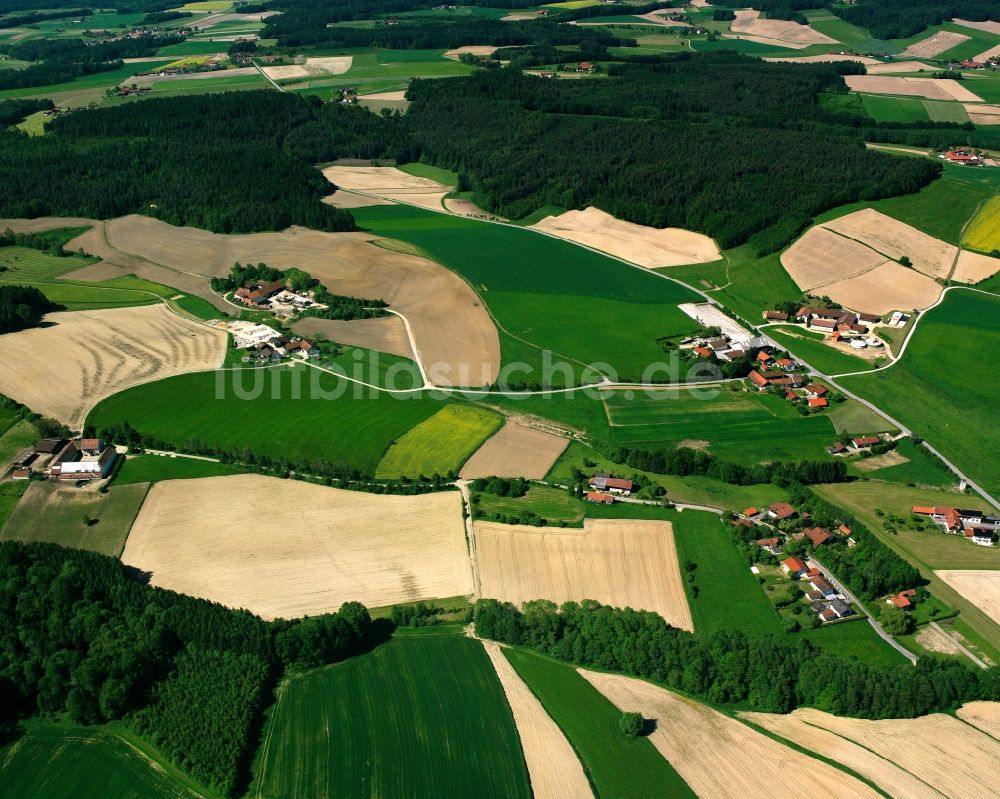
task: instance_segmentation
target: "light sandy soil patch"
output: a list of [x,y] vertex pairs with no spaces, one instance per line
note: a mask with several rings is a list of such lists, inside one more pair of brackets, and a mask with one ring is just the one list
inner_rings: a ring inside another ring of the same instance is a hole
[[119,85],[126,86],[135,85],[139,87],[147,87],[163,81],[196,81],[223,78],[234,78],[247,77],[259,74],[255,67],[240,67],[231,69],[181,74],[153,74],[132,76],[122,81]]
[[501,21],[506,21],[511,22],[522,21],[539,18],[537,13],[532,11],[533,12],[513,12],[501,18]]
[[721,38],[730,39],[744,40],[766,45],[782,47],[795,50],[804,49],[810,45],[808,43],[798,42],[784,41],[751,34],[727,34],[723,33]]
[[909,462],[909,459],[894,450],[881,455],[877,455],[869,458],[862,458],[854,461],[855,466],[859,471],[866,472],[873,472],[881,469],[899,465]]
[[[954,281],[972,284],[982,281],[996,273],[1000,268],[1000,259],[963,250],[959,255],[954,274],[951,279]],[[1000,124],[1000,116],[996,121]]]
[[741,717],[761,727],[817,754],[846,766],[876,784],[890,795],[910,799],[941,799],[941,794],[897,765],[853,742],[826,730],[806,722],[799,711],[787,715],[747,712],[739,713]]
[[974,701],[965,704],[957,710],[957,716],[964,721],[976,727],[996,739],[1000,741],[1000,702]]
[[361,95],[361,100],[403,101],[407,100],[405,96],[406,92],[405,90],[380,92]]
[[261,22],[270,17],[280,14],[282,12],[274,11],[264,11],[266,12],[243,13],[224,12],[208,15],[195,23],[200,30],[228,22]]
[[821,226],[815,226],[809,230],[781,255],[781,263],[798,286],[805,291],[811,291],[822,286],[867,272],[888,261],[887,257],[858,242],[852,240]]
[[777,44],[798,44],[804,46],[814,44],[839,44],[835,40],[806,25],[800,25],[792,21],[765,19],[760,18],[760,11],[746,9],[735,11],[736,18],[731,25],[732,34],[743,34],[768,40]]
[[844,306],[857,311],[882,315],[897,309],[924,309],[935,303],[940,295],[942,287],[932,279],[912,269],[908,269],[893,262],[887,262],[872,270],[847,280],[839,281],[823,286],[821,293]]
[[824,227],[866,245],[880,254],[897,261],[904,256],[910,259],[915,270],[933,277],[947,277],[958,253],[958,248],[931,236],[913,227],[872,209],[864,209],[824,223]]
[[1000,22],[994,21],[970,21],[953,17],[952,22],[961,26],[983,31],[995,34],[1000,36]]
[[953,31],[938,31],[929,37],[912,44],[903,51],[902,55],[923,58],[932,58],[970,39],[971,37]]
[[996,45],[988,50],[976,56],[973,60],[979,62],[985,62],[995,57],[1000,56],[1000,45]]
[[821,55],[789,57],[766,57],[761,59],[768,62],[781,63],[827,63],[848,61],[852,61],[862,63],[866,65],[875,65],[881,63],[876,59],[866,56],[846,54],[838,54],[832,53]]
[[338,190],[333,194],[326,197],[322,198],[322,202],[338,208],[348,209],[368,207],[393,204],[391,201],[365,195],[355,193],[344,190]]
[[593,206],[581,211],[568,211],[558,216],[548,216],[530,227],[558,237],[588,246],[649,268],[711,262],[722,257],[714,241],[703,234],[676,228],[657,229],[620,220]]
[[664,521],[587,519],[583,529],[551,529],[483,522],[474,525],[481,595],[520,604],[531,599],[548,599],[557,603],[594,599],[608,605],[653,611],[675,627],[693,631],[693,624],[680,573],[671,524]]
[[255,474],[160,482],[153,487],[136,520],[122,555],[122,562],[152,573],[151,584],[253,611],[267,618],[313,615],[337,610],[343,602],[356,600],[372,608],[422,599],[472,594],[472,581],[459,492],[445,492],[420,496],[389,496],[347,491]]
[[1000,571],[974,570],[937,570],[934,574],[1000,625]]
[[195,228],[177,228],[147,217],[134,215],[105,222],[103,230],[91,231],[71,242],[68,248],[74,250],[80,241],[88,252],[126,264],[129,272],[148,273],[151,262],[167,273],[151,279],[189,291],[174,275],[199,283],[207,292],[207,277],[227,275],[234,262],[263,262],[280,269],[299,267],[310,273],[334,293],[347,296],[383,299],[408,320],[421,358],[427,369],[439,364],[434,380],[437,384],[478,386],[493,383],[500,365],[500,344],[495,325],[474,291],[457,275],[428,259],[373,245],[370,233],[327,233],[294,226],[284,231],[241,235],[216,234]]
[[413,176],[393,167],[372,167],[332,166],[324,169],[323,174],[330,182],[339,187],[362,192],[386,199],[405,202],[438,211],[443,210],[443,197],[453,189],[428,178]]
[[[684,21],[672,21],[661,15],[667,13],[677,13],[671,9],[666,12],[651,12],[640,15],[636,15],[637,19],[641,19],[656,24],[672,27],[692,27],[691,23]],[[599,20],[586,24],[601,24]]]
[[543,479],[568,446],[569,439],[508,420],[501,429],[484,443],[467,461],[460,472],[460,478],[467,479],[495,476],[504,477],[522,477],[532,479]]
[[964,102],[981,102],[982,98],[961,86],[957,81],[925,78],[891,77],[876,75],[847,75],[844,79],[849,88],[859,92],[875,94],[884,94],[919,97],[946,101],[957,100]]
[[586,799],[594,796],[589,782],[573,749],[559,727],[548,715],[539,701],[513,668],[496,643],[484,641],[483,645],[494,667],[512,711],[520,739],[533,793],[534,799]]
[[989,125],[1000,124],[1000,105],[972,104],[964,104],[963,107],[973,123],[983,125]]
[[351,68],[353,57],[349,56],[335,56],[333,57],[315,57],[307,58],[303,64],[281,65],[261,68],[264,73],[273,80],[319,77],[344,74]]
[[858,744],[932,786],[943,795],[957,799],[980,799],[1000,796],[1000,783],[995,779],[1000,770],[1000,743],[959,720],[943,714],[935,714],[912,719],[892,719],[877,721],[837,717],[814,709],[801,708],[792,715],[807,723],[829,731]]
[[503,219],[500,217],[488,213],[470,200],[463,198],[446,198],[444,201],[444,207],[451,213],[472,218],[487,219]]
[[131,308],[57,313],[45,316],[51,326],[24,330],[0,336],[0,358],[7,364],[17,363],[17,368],[0,371],[0,392],[75,429],[81,429],[87,411],[102,399],[132,386],[188,372],[218,368],[224,359],[227,343],[225,333],[185,320],[161,304]]
[[933,70],[934,68],[927,64],[915,61],[902,61],[898,62],[879,63],[867,66],[867,73],[870,75],[880,75],[884,74],[916,72],[924,70]]
[[961,655],[962,651],[954,640],[953,640],[946,634],[934,627],[926,626],[915,637],[916,642],[926,650],[937,653],[951,655]]
[[443,57],[455,60],[459,60],[462,54],[470,54],[479,57],[488,57],[499,48],[495,46],[487,45],[470,45],[451,49],[443,53]]
[[414,358],[402,319],[394,315],[384,317],[354,320],[330,320],[313,317],[307,317],[299,320],[292,325],[293,331],[307,337],[314,337],[321,334],[329,340],[347,345],[360,347],[409,358]]
[[865,784],[828,764],[796,751],[705,705],[637,679],[582,670],[578,672],[623,712],[638,712],[657,723],[649,739],[697,795],[714,799],[764,799],[801,796],[847,799],[876,799],[879,795]]

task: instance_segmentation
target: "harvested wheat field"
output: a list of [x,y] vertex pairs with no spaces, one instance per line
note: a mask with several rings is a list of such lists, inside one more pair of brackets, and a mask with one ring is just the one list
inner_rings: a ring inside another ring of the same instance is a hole
[[504,656],[498,644],[484,640],[483,645],[493,665],[513,714],[528,771],[534,799],[586,799],[594,797],[589,781],[572,747],[559,727],[548,715],[539,701]]
[[950,655],[962,655],[962,651],[956,642],[949,635],[934,627],[926,626],[915,635],[915,641],[926,650],[936,653]]
[[750,712],[739,713],[741,717],[818,755],[844,765],[877,785],[891,796],[909,799],[941,799],[942,794],[892,762],[847,739],[841,737],[825,729],[813,725],[804,720],[802,711],[797,711],[786,715]]
[[705,705],[637,679],[579,669],[579,673],[623,712],[638,712],[657,723],[649,739],[697,795],[714,799],[770,799],[774,797],[808,796],[812,799],[877,799],[879,794],[862,782],[828,764],[796,751]]
[[897,261],[904,256],[910,258],[914,269],[932,277],[948,277],[959,249],[913,227],[872,209],[863,209],[824,223],[826,228],[868,246],[880,254]]
[[852,278],[825,285],[820,292],[846,307],[856,311],[884,315],[894,310],[924,309],[935,303],[940,296],[942,290],[940,285],[932,279],[912,269],[908,269],[893,262],[887,262],[872,270]]
[[879,63],[867,66],[867,73],[870,75],[877,75],[897,73],[916,72],[935,69],[927,64],[915,61],[903,61],[897,62]]
[[463,198],[446,198],[444,201],[444,207],[450,212],[457,215],[475,218],[502,219],[494,214],[488,213],[470,200]]
[[227,334],[187,320],[171,312],[163,304],[131,308],[55,313],[45,316],[51,326],[29,329],[0,336],[0,358],[7,363],[17,363],[19,368],[0,372],[0,392],[30,407],[34,411],[54,418],[80,430],[87,413],[98,401],[129,387],[183,373],[217,368],[222,364],[227,346]]
[[[986,279],[1000,270],[1000,259],[980,254],[962,250],[959,255],[954,273],[951,278],[953,281],[974,284]],[[1000,124],[1000,116],[996,120]]]
[[837,717],[811,708],[800,708],[791,715],[808,724],[828,731],[857,744],[936,789],[941,795],[955,799],[983,799],[1000,796],[1000,784],[995,777],[1000,771],[1000,742],[955,718],[942,714],[934,714],[913,719],[892,719],[877,721]]
[[174,81],[195,82],[220,78],[236,78],[254,76],[259,74],[256,67],[240,67],[229,69],[195,73],[173,74],[158,74],[134,75],[123,80],[119,85],[126,86],[148,87],[164,81]]
[[557,216],[546,217],[530,227],[554,236],[591,247],[648,268],[710,262],[718,260],[722,257],[714,241],[703,234],[676,228],[657,229],[620,220],[594,207],[589,207],[582,211],[569,211]]
[[938,31],[929,37],[910,45],[901,55],[905,57],[932,58],[970,39],[971,37],[953,31]]
[[874,75],[849,75],[844,77],[845,82],[852,90],[865,93],[909,96],[948,101],[955,100],[963,102],[982,102],[981,98],[965,88],[956,81],[948,79],[893,77]]
[[313,317],[302,318],[292,325],[292,331],[309,338],[321,335],[332,341],[346,345],[360,347],[408,358],[414,358],[402,319],[394,315],[390,316],[346,321],[342,320],[330,320]]
[[781,63],[831,63],[847,61],[859,62],[868,66],[876,65],[881,63],[877,59],[865,56],[848,54],[840,54],[832,53],[827,54],[808,56],[778,57],[766,57],[761,59],[768,62]]
[[996,45],[988,50],[976,56],[973,60],[982,63],[1000,55],[1000,45]]
[[1000,571],[976,570],[936,570],[935,575],[940,578],[963,597],[968,600],[997,623],[1000,624]]
[[467,45],[449,50],[443,53],[443,57],[455,60],[459,60],[462,54],[470,54],[479,57],[489,57],[498,49],[496,46],[486,45]]
[[11,230],[16,233],[29,233],[42,232],[60,228],[83,227],[89,227],[96,224],[94,220],[88,218],[68,217],[42,217],[33,219],[0,219],[0,231]]
[[994,21],[971,21],[953,17],[952,22],[961,26],[1000,35],[1000,22]]
[[973,123],[983,125],[987,125],[1000,124],[1000,105],[974,104],[964,104],[963,107]]
[[806,25],[800,25],[792,21],[765,19],[760,18],[760,11],[745,9],[735,12],[736,19],[731,24],[732,34],[745,34],[746,38],[755,37],[764,40],[771,44],[788,46],[793,45],[805,46],[813,44],[839,44],[835,40]]
[[363,100],[394,101],[406,101],[406,90],[399,90],[397,91],[392,91],[369,93],[361,95],[359,99]]
[[[299,267],[311,273],[334,294],[382,299],[409,321],[420,357],[428,368],[436,364],[435,382],[441,385],[478,386],[493,383],[500,365],[499,339],[494,323],[473,290],[457,275],[428,259],[374,245],[368,233],[328,233],[295,227],[283,231],[252,234],[217,234],[190,227],[175,227],[148,217],[133,215],[103,223],[103,233],[110,245],[96,252],[85,245],[87,251],[117,259],[115,263],[129,262],[129,271],[144,276],[143,264],[155,263],[164,272],[207,286],[206,277],[226,275],[234,262],[262,262],[279,269]],[[188,291],[185,285],[164,275],[159,281]],[[72,245],[89,237],[90,233],[75,239]]]
[[469,459],[462,468],[460,478],[467,479],[495,476],[504,477],[522,477],[532,479],[543,479],[568,446],[569,439],[508,420],[501,429],[484,443]]
[[671,524],[664,521],[587,519],[583,529],[551,529],[477,521],[474,526],[481,595],[520,604],[531,599],[548,599],[558,603],[592,598],[608,605],[651,611],[659,614],[675,627],[693,631],[693,624],[680,573]]
[[438,211],[443,211],[443,197],[453,189],[428,178],[410,175],[394,167],[375,167],[331,166],[322,170],[324,176],[333,184],[345,189],[363,192],[385,199],[403,202]]
[[887,257],[862,244],[830,230],[821,225],[810,229],[781,255],[781,262],[792,278],[803,291],[808,291],[867,272],[887,262]]
[[303,64],[273,66],[261,68],[265,75],[273,80],[296,79],[340,75],[348,71],[352,64],[353,56],[335,56],[333,57],[312,57],[306,58]]
[[122,562],[152,573],[151,584],[249,610],[266,618],[312,615],[334,611],[345,601],[357,600],[371,608],[422,599],[472,594],[472,581],[459,492],[446,492],[417,496],[391,496],[339,490],[297,481],[254,475],[164,481],[154,485],[135,522],[122,555]]
[[974,701],[965,704],[957,710],[957,716],[964,721],[976,727],[996,739],[1000,741],[1000,702]]
[[344,190],[338,190],[333,194],[322,198],[322,202],[338,208],[348,209],[369,207],[394,204],[390,201],[351,192]]

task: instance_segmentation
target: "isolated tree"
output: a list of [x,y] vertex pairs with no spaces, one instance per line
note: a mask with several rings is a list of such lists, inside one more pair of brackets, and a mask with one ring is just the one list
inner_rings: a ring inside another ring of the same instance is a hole
[[905,635],[913,631],[914,623],[912,617],[905,611],[893,606],[886,605],[882,607],[880,614],[880,621],[886,632],[892,635]]
[[904,255],[900,257],[899,261],[900,265],[908,268],[912,267],[912,262],[910,258]]
[[634,712],[624,712],[619,720],[619,727],[623,734],[630,738],[635,738],[641,735],[643,730],[644,722],[640,713]]

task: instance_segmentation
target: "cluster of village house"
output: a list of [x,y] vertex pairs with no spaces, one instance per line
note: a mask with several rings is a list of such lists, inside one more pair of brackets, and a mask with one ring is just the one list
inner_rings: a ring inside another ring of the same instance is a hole
[[105,478],[109,475],[117,457],[117,449],[96,438],[83,438],[71,440],[46,438],[41,440],[30,450],[19,456],[15,462],[10,477],[14,480],[27,480],[39,475],[47,475],[60,480],[89,481]]
[[594,475],[588,482],[590,491],[585,494],[585,500],[598,504],[614,504],[616,497],[626,497],[630,495],[633,489],[633,481],[626,479],[610,477],[605,475]]
[[996,543],[1000,529],[1000,516],[985,514],[981,511],[943,506],[912,506],[912,514],[927,516],[949,534],[960,535],[978,545],[985,546],[992,546]]
[[241,287],[234,292],[234,298],[250,308],[269,311],[277,316],[290,316],[310,308],[324,309],[328,306],[315,302],[310,292],[295,292],[287,289],[284,279],[278,281],[251,284]]
[[884,346],[883,342],[871,334],[871,328],[882,321],[881,317],[875,314],[859,313],[843,309],[801,307],[791,318],[787,312],[773,310],[765,311],[763,315],[767,322],[778,322],[801,323],[806,329],[828,334],[832,342],[843,342],[855,349],[880,348]]
[[986,163],[985,159],[980,155],[962,150],[950,150],[938,156],[942,159],[958,165],[971,166],[984,166]]
[[279,362],[282,358],[298,355],[305,359],[318,356],[321,352],[311,341],[300,338],[290,339],[273,328],[266,325],[237,320],[225,323],[226,328],[233,336],[234,349],[242,349],[254,353],[258,361]]

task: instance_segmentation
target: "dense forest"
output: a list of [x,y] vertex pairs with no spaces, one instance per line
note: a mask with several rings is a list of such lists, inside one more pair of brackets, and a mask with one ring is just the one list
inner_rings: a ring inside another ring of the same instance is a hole
[[477,634],[484,638],[530,647],[556,658],[583,666],[624,672],[652,680],[713,703],[740,703],[765,712],[786,713],[799,706],[808,706],[839,715],[869,718],[907,718],[951,709],[973,699],[1000,700],[1000,668],[979,671],[956,661],[923,656],[916,665],[880,666],[824,653],[806,642],[791,646],[772,636],[751,636],[734,629],[703,635],[672,628],[657,614],[629,609],[616,609],[591,601],[565,603],[559,608],[545,600],[525,603],[523,613],[510,604],[491,599],[479,599],[474,611]]
[[76,8],[51,11],[33,12],[0,16],[0,29],[7,28],[13,28],[40,22],[69,18],[87,17],[93,15],[93,10],[89,8]]
[[12,285],[0,285],[0,334],[37,326],[45,314],[52,311],[58,310],[63,307],[49,301],[41,291],[35,287]]
[[39,111],[48,110],[54,108],[54,103],[48,98],[25,98],[17,99],[0,100],[0,127],[18,124],[28,116]]
[[245,611],[232,611],[218,604],[147,586],[140,575],[113,558],[52,545],[2,542],[0,546],[0,725],[10,735],[19,719],[34,715],[67,713],[74,722],[88,724],[123,718],[191,774],[228,797],[245,787],[246,770],[275,678],[287,667],[303,668],[333,662],[368,649],[386,637],[392,625],[373,622],[364,606],[347,602],[339,613],[293,621],[266,622]]

